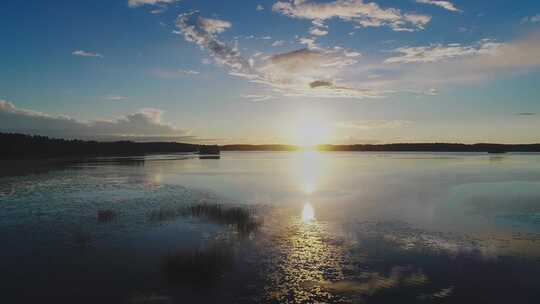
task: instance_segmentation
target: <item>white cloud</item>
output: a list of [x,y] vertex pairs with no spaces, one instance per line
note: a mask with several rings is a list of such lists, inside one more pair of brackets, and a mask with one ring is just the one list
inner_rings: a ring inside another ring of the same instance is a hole
[[162,122],[162,118],[163,111],[151,108],[144,108],[135,113],[130,114],[111,120],[99,120],[83,121],[65,116],[56,116],[30,110],[17,108],[13,103],[4,100],[0,100],[0,131],[9,132],[16,132],[49,136],[69,138],[126,139],[149,138],[159,140],[163,137],[172,138],[183,140],[190,138],[189,131],[179,129],[169,124]]
[[311,27],[309,32],[310,32],[311,35],[319,36],[323,36],[328,34],[328,32],[327,30],[316,27]]
[[163,5],[172,3],[177,1],[179,0],[128,0],[128,6],[131,7],[137,7],[145,5]]
[[377,129],[388,129],[401,128],[409,126],[414,123],[412,121],[400,120],[363,120],[359,121],[348,121],[338,122],[336,125],[338,128],[347,129],[368,130]]
[[197,75],[201,72],[198,71],[192,70],[187,70],[179,69],[178,72],[188,75]]
[[277,40],[273,42],[272,45],[273,47],[277,47],[282,46],[286,43],[284,40]]
[[474,45],[464,46],[460,44],[449,44],[445,45],[439,44],[432,44],[428,46],[410,47],[403,47],[395,49],[391,52],[399,53],[401,56],[392,57],[385,60],[385,63],[422,63],[437,62],[461,57],[482,55],[495,53],[500,45],[500,44],[488,39],[484,39]]
[[231,23],[227,21],[218,19],[206,18],[199,17],[198,19],[199,27],[206,32],[212,34],[220,33],[231,27]]
[[168,69],[156,68],[151,71],[151,73],[155,76],[166,79],[171,79],[181,77],[183,76],[196,75],[200,74],[200,72],[195,70],[185,69]]
[[89,52],[81,50],[76,50],[72,52],[72,55],[76,56],[87,57],[92,57],[103,58],[104,56],[98,53]]
[[293,51],[264,57],[257,56],[247,59],[242,56],[237,47],[232,47],[218,39],[217,32],[205,30],[198,21],[202,18],[195,12],[180,15],[177,20],[177,27],[186,40],[195,43],[202,49],[208,52],[214,61],[228,69],[230,75],[244,78],[251,82],[269,86],[277,93],[287,96],[316,97],[327,98],[340,97],[355,98],[380,97],[381,93],[367,89],[354,87],[343,83],[340,79],[340,74],[344,68],[356,64],[361,54],[355,51],[337,47],[328,49],[317,46],[313,39],[304,38],[300,41],[309,47]]
[[540,22],[540,14],[538,14],[534,16],[529,16],[525,17],[522,19],[522,23],[536,23]]
[[[442,55],[438,52],[427,52],[393,59],[394,64],[373,65],[372,70],[383,72],[384,78],[377,80],[382,87],[391,87],[397,90],[425,92],[431,88],[452,85],[469,85],[488,80],[503,74],[525,73],[540,68],[540,31],[514,41],[496,43],[489,40],[483,40],[472,46],[466,46],[462,53],[451,51],[452,56]],[[449,47],[463,48],[465,46],[447,45]],[[405,64],[408,62],[414,62],[422,64]],[[442,48],[441,54],[447,54]],[[432,50],[428,46],[426,50]],[[492,44],[486,46],[486,43]],[[358,74],[353,76],[359,77]]]
[[240,97],[244,98],[249,99],[255,102],[267,101],[268,100],[275,99],[276,97],[272,95],[251,94],[250,94],[248,95],[243,95]]
[[264,7],[260,4],[259,4],[256,6],[256,10],[259,11],[265,10],[264,9]]
[[338,0],[331,2],[320,3],[307,0],[296,0],[288,2],[282,1],[276,2],[273,6],[273,10],[289,17],[314,20],[321,24],[325,20],[336,18],[353,22],[362,27],[373,27],[388,26],[396,31],[408,31],[421,30],[431,20],[431,16],[417,14],[403,13],[398,9],[394,8],[390,8],[384,9],[374,2],[366,3],[362,0]]
[[107,100],[114,101],[124,101],[128,99],[128,97],[127,96],[117,95],[108,95],[104,98]]
[[460,10],[452,3],[448,1],[428,0],[416,0],[417,3],[433,5],[438,6],[447,10],[455,12],[459,12],[462,10]]
[[166,8],[157,8],[159,9],[154,9],[149,12],[152,14],[161,14],[165,12],[166,10]]

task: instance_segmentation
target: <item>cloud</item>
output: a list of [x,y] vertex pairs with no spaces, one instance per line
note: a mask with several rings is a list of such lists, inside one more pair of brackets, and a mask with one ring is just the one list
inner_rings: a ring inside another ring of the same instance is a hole
[[518,113],[515,113],[515,115],[522,116],[531,116],[536,115],[536,113],[530,112],[522,112]]
[[244,98],[249,99],[255,102],[258,102],[265,101],[278,98],[272,95],[267,95],[253,94],[249,94],[247,95],[243,95],[240,97]]
[[427,0],[426,0],[416,0],[417,3],[433,5],[438,6],[447,10],[455,12],[459,12],[462,11],[455,7],[455,5],[448,1]]
[[72,52],[72,55],[76,56],[87,57],[92,57],[103,58],[104,56],[98,53],[89,52],[81,50],[76,50]]
[[329,19],[335,18],[356,23],[359,27],[376,27],[387,26],[396,31],[409,31],[422,30],[426,24],[430,22],[431,17],[426,15],[403,13],[398,9],[394,8],[390,8],[384,9],[374,2],[366,3],[362,0],[338,0],[331,2],[319,3],[306,0],[296,0],[292,1],[279,1],[274,4],[272,8],[274,11],[290,17],[304,19],[314,20],[320,23]]
[[[237,47],[232,47],[218,39],[219,31],[207,30],[197,12],[192,13],[182,14],[177,18],[177,27],[186,40],[194,43],[204,50],[220,65],[228,69],[230,75],[244,78],[251,82],[269,86],[276,92],[285,96],[316,97],[326,98],[333,97],[363,98],[380,96],[380,92],[374,92],[368,89],[352,87],[342,83],[338,80],[340,72],[346,67],[357,63],[361,53],[337,47],[328,49],[317,46],[313,40],[305,39],[301,40],[309,46],[301,49],[269,56],[257,56],[247,59],[243,57]],[[331,85],[314,87],[310,86],[315,81],[327,81]]]
[[432,44],[428,46],[410,47],[403,47],[392,50],[392,52],[399,53],[402,55],[389,58],[384,61],[386,63],[423,63],[436,62],[461,57],[482,55],[494,53],[500,45],[500,44],[487,39],[483,39],[474,45],[466,46],[457,43],[444,45],[440,44]]
[[[378,79],[373,85],[377,84],[384,88],[391,87],[397,90],[426,90],[430,88],[451,85],[473,84],[493,78],[503,74],[524,73],[540,68],[540,32],[532,33],[513,41],[499,42],[484,39],[473,45],[465,46],[455,44],[418,47],[418,52],[405,53],[401,56],[389,58],[381,65],[374,64],[367,71],[373,71],[383,75],[382,79]],[[357,73],[350,77],[359,77],[362,75]]]
[[191,76],[200,74],[200,72],[195,70],[185,69],[168,69],[156,68],[151,71],[152,74],[160,78],[168,79],[172,79],[185,76]]
[[218,19],[206,18],[199,17],[198,19],[199,27],[204,31],[208,33],[213,34],[220,33],[227,29],[231,27],[231,23],[227,21]]
[[113,120],[101,120],[83,121],[65,116],[55,116],[40,112],[18,108],[12,103],[4,100],[0,100],[0,131],[7,132],[15,132],[48,136],[68,138],[76,138],[87,139],[91,138],[100,139],[134,139],[143,138],[155,140],[161,140],[162,137],[175,138],[182,140],[190,138],[194,139],[187,130],[181,130],[171,125],[164,123],[161,118],[163,113],[160,109],[146,108],[142,109],[137,112],[123,116]]
[[323,36],[328,34],[328,32],[327,30],[316,27],[311,27],[309,33],[312,35],[319,36]]
[[365,120],[363,121],[347,121],[339,122],[335,125],[339,128],[348,129],[366,130],[379,129],[383,128],[388,129],[401,128],[409,126],[414,123],[412,121],[400,120]]
[[128,0],[128,6],[134,8],[132,7],[137,7],[145,5],[164,5],[172,3],[177,1],[179,0]]
[[277,47],[282,46],[286,43],[284,40],[277,40],[273,42],[272,45],[273,47]]
[[[187,41],[195,43],[202,49],[207,51],[214,59],[219,64],[227,67],[234,71],[240,71],[244,72],[250,70],[250,65],[247,59],[242,57],[239,51],[235,48],[229,46],[218,39],[216,34],[222,32],[214,27],[209,26],[206,18],[201,18],[197,11],[178,15],[176,23],[177,27],[186,40]],[[224,22],[219,29],[224,29]]]
[[257,69],[258,77],[251,81],[269,85],[276,91],[286,96],[333,98],[338,97],[357,98],[380,97],[381,93],[368,89],[358,88],[344,84],[339,80],[341,74],[344,69],[357,63],[360,53],[340,48],[336,48],[328,49],[315,46],[278,54],[271,56],[266,60],[265,59]]
[[540,14],[538,14],[534,16],[529,16],[525,17],[522,19],[522,23],[536,23],[540,22]]
[[159,9],[154,9],[149,12],[152,14],[161,14],[165,12],[166,10],[166,8],[157,8]]
[[264,7],[260,4],[259,4],[256,6],[256,10],[259,11],[265,10],[264,9]]
[[124,101],[128,99],[128,97],[127,96],[117,95],[109,95],[105,97],[106,100],[115,101]]

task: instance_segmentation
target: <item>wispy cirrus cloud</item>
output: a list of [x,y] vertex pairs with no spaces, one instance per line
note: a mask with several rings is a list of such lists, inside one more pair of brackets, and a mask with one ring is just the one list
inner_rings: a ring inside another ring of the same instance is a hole
[[165,79],[172,79],[182,77],[198,75],[200,74],[200,72],[195,70],[187,69],[177,69],[159,68],[155,68],[150,71],[151,74],[157,77]]
[[446,45],[452,48],[456,46],[457,50],[449,50],[445,47],[438,49],[431,46],[420,47],[422,52],[402,53],[402,56],[387,58],[382,66],[374,65],[373,69],[378,69],[386,71],[383,79],[376,79],[384,85],[392,87],[397,90],[409,88],[431,88],[440,86],[460,84],[471,84],[486,80],[503,74],[514,73],[523,73],[540,68],[540,32],[532,33],[514,41],[496,42],[484,39],[479,42],[469,46]]
[[429,0],[416,0],[417,3],[433,5],[443,8],[450,11],[457,12],[461,12],[461,10],[457,8],[454,4],[449,1]]
[[[233,24],[222,19],[219,23],[226,26],[208,26],[197,11],[179,15],[176,24],[178,31],[186,40],[197,45],[211,57],[215,63],[225,68],[230,75],[243,78],[249,82],[269,87],[275,96],[322,98],[379,98],[400,93],[428,96],[437,96],[441,86],[459,83],[469,83],[507,72],[527,69],[536,66],[540,63],[540,45],[537,33],[515,41],[501,42],[490,39],[482,39],[475,43],[468,44],[454,43],[445,44],[439,43],[416,46],[406,46],[392,49],[388,58],[365,57],[358,51],[337,47],[326,47],[318,44],[314,36],[297,38],[305,47],[281,53],[273,53],[269,51],[259,51],[250,57],[242,54],[237,40],[230,44],[222,40],[221,34]],[[320,19],[313,19],[313,26],[324,29],[328,27]],[[361,1],[342,1],[347,3],[368,5]],[[294,6],[312,2],[293,2]],[[335,16],[333,12],[324,16]],[[340,1],[328,2],[333,5]],[[312,12],[302,12],[306,14],[316,14]]]
[[227,29],[231,27],[233,25],[229,22],[224,20],[208,18],[199,17],[198,19],[199,27],[204,31],[211,34],[215,34],[220,33]]
[[[249,62],[243,57],[237,49],[226,44],[218,39],[216,34],[220,33],[221,31],[216,31],[215,28],[205,26],[207,18],[201,17],[197,11],[193,12],[180,14],[176,21],[176,25],[179,31],[179,33],[183,35],[186,41],[194,43],[204,50],[208,52],[211,57],[219,64],[227,67],[234,71],[245,72],[251,69]],[[227,21],[222,21],[226,24],[231,24]],[[219,28],[223,29],[223,26]]]
[[392,50],[393,53],[399,53],[400,55],[386,59],[384,63],[423,63],[436,62],[461,57],[488,54],[493,54],[501,44],[488,39],[484,39],[473,45],[463,45],[456,43],[444,45],[442,44],[432,44],[427,46],[409,47],[403,47]]
[[409,31],[422,30],[431,20],[430,16],[412,13],[404,13],[400,10],[396,8],[382,8],[377,4],[373,2],[367,3],[362,0],[338,0],[331,2],[316,2],[308,0],[279,1],[274,4],[272,8],[274,11],[290,17],[311,20],[320,25],[326,20],[335,18],[354,23],[361,27],[376,27],[387,26],[396,31]]
[[246,99],[250,99],[250,100],[255,102],[259,102],[275,99],[278,97],[271,95],[253,94],[248,94],[246,95],[242,95],[241,97]]
[[387,129],[400,128],[409,126],[415,122],[404,120],[361,120],[359,121],[344,121],[336,123],[336,127],[344,129],[370,130],[375,129]]
[[12,103],[4,100],[0,100],[0,131],[9,132],[15,132],[67,138],[76,138],[87,139],[91,138],[112,140],[127,139],[137,140],[143,138],[146,140],[162,140],[163,138],[179,140],[192,140],[197,139],[190,135],[190,131],[179,129],[172,125],[162,122],[163,111],[158,109],[150,108],[144,108],[136,112],[110,120],[102,119],[87,121],[83,121],[66,116],[52,115],[31,110],[18,108]]
[[128,97],[127,96],[119,95],[107,95],[106,97],[105,95],[105,99],[111,101],[124,101],[128,99]]
[[101,58],[105,57],[101,54],[93,52],[90,52],[82,50],[76,50],[72,52],[72,55],[76,56],[85,57],[89,57]]
[[308,47],[288,52],[265,56],[256,56],[249,58],[243,57],[238,48],[229,45],[219,39],[218,34],[222,32],[210,29],[200,20],[207,20],[195,12],[185,14],[181,14],[177,19],[177,28],[187,41],[195,43],[202,49],[208,52],[218,64],[228,69],[231,75],[244,78],[251,82],[269,86],[276,92],[286,96],[313,97],[329,98],[334,97],[360,98],[373,97],[379,97],[381,93],[367,89],[353,87],[342,83],[339,79],[340,72],[346,67],[357,63],[361,53],[339,47],[329,48],[324,48],[316,45],[314,41],[304,41]]
[[540,14],[537,14],[533,16],[527,16],[523,18],[521,22],[524,23],[536,23],[540,22]]
[[147,5],[164,5],[169,4],[180,0],[128,0],[128,6],[131,7],[137,7]]

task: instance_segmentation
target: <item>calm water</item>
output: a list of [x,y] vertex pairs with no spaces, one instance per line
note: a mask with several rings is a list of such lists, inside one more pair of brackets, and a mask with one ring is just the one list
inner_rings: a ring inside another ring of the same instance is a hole
[[[237,153],[230,152],[217,159],[201,159],[191,156],[167,155],[142,158],[102,158],[50,167],[42,166],[24,174],[10,175],[14,172],[27,172],[23,166],[11,163],[9,173],[0,177],[0,303],[399,303],[540,303],[540,154],[507,154],[500,156],[481,154],[377,153],[317,153],[313,152]],[[8,173],[5,161],[0,169]]]

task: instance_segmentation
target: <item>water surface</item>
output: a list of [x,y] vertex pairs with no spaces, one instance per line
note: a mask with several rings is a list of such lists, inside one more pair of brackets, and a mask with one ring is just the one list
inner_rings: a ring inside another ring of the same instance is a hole
[[537,303],[540,296],[540,154],[507,154],[500,156],[461,153],[227,152],[218,159],[202,159],[189,155],[164,155],[128,158],[100,158],[45,166],[28,163],[34,170],[3,162],[6,173],[0,179],[0,267],[3,303],[36,303],[46,299],[55,303],[441,303]]

